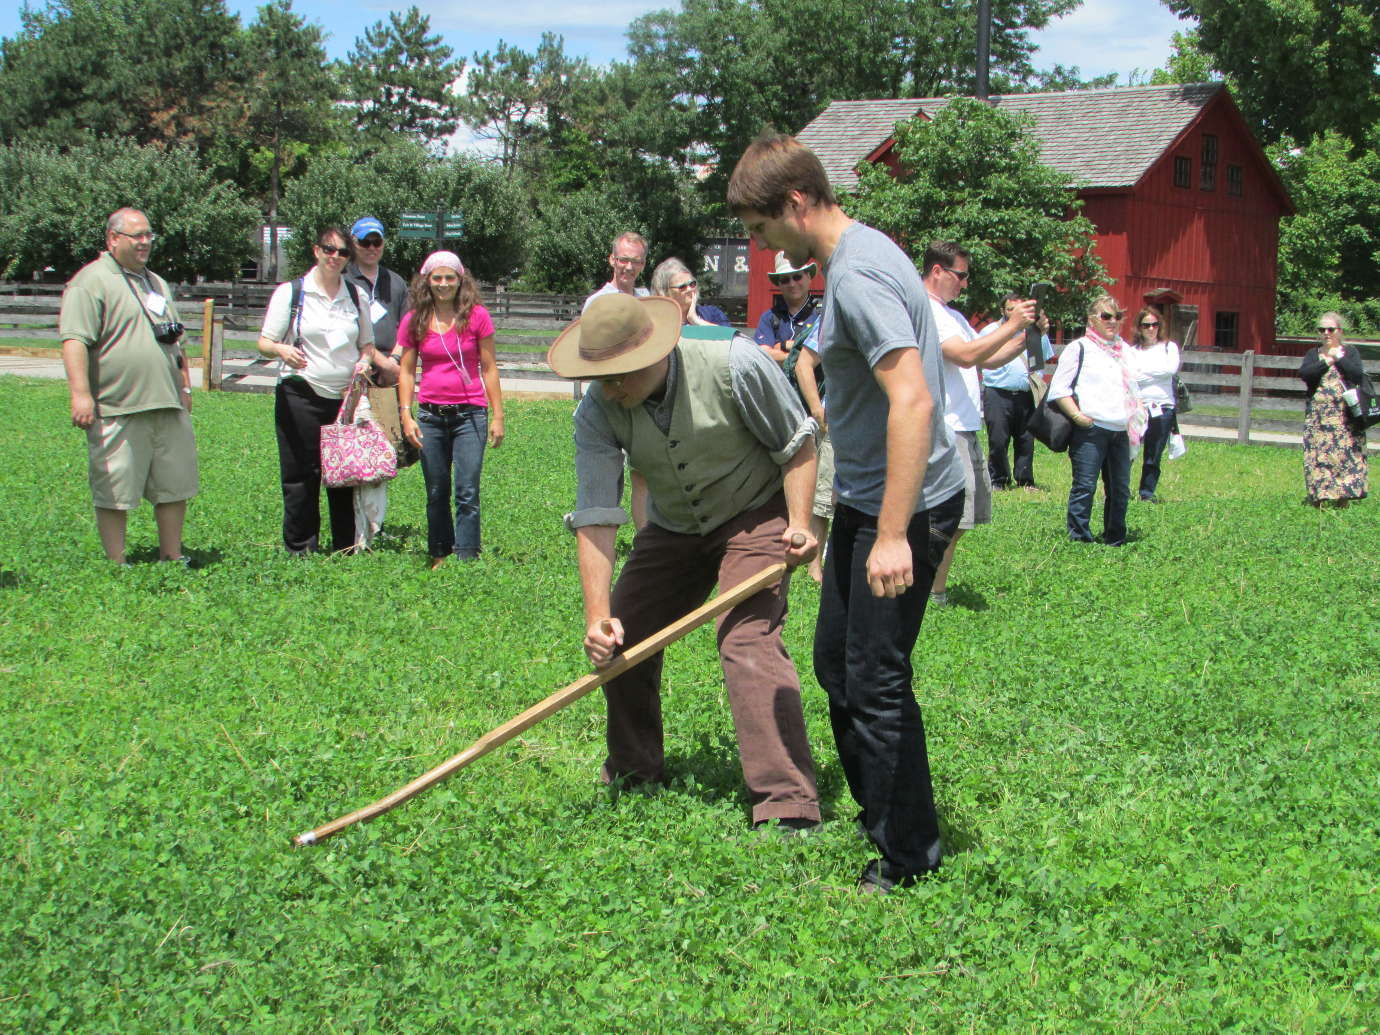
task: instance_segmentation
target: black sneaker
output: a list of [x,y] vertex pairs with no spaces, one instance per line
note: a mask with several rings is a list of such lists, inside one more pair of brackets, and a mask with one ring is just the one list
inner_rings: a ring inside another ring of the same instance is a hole
[[914,886],[919,880],[931,874],[910,874],[898,877],[894,877],[888,874],[886,864],[881,859],[874,859],[866,865],[858,881],[857,890],[861,893],[886,895],[896,888]]

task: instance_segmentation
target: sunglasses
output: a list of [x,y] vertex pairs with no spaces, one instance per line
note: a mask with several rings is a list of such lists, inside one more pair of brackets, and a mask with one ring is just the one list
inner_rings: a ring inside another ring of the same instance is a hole
[[1120,320],[1124,318],[1125,312],[1123,311],[1119,311],[1114,313],[1110,312],[1101,312],[1097,314],[1099,319],[1104,320]]
[[367,248],[381,247],[383,243],[383,237],[372,235],[363,239],[357,239],[359,247],[369,247]]
[[953,275],[961,282],[965,282],[969,281],[970,271],[967,270],[961,271],[948,267],[941,267],[944,271]]
[[792,274],[772,275],[770,278],[771,282],[778,285],[800,281],[809,279],[805,273],[797,272]]
[[333,256],[348,257],[350,253],[348,247],[338,247],[330,245],[317,245],[316,248],[327,256]]
[[697,281],[693,279],[691,280],[670,286],[670,290],[679,291],[696,289],[697,285]]
[[1144,328],[1155,328],[1159,326],[1158,321],[1143,321],[1139,323],[1139,327]]
[[1316,329],[1319,334],[1336,334],[1340,332],[1340,329],[1336,327],[1328,327],[1318,326]]

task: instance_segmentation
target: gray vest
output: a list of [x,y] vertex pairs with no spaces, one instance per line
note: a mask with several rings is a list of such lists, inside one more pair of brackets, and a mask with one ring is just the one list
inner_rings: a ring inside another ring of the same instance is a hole
[[728,341],[692,341],[677,346],[680,362],[669,434],[663,434],[643,405],[630,410],[604,403],[614,435],[627,451],[631,466],[645,475],[650,489],[652,522],[671,531],[686,534],[707,534],[733,517],[764,504],[782,488],[782,472],[767,450],[744,423],[733,399]]

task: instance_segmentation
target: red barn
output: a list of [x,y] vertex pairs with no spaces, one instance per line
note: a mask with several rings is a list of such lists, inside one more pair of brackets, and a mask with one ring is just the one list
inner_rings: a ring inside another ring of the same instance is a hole
[[[1222,84],[1194,84],[992,97],[992,105],[1032,116],[1043,162],[1070,175],[1089,219],[1096,227],[1095,246],[1106,267],[1119,300],[1133,309],[1150,302],[1161,306],[1179,343],[1228,350],[1272,351],[1275,339],[1275,294],[1279,219],[1294,212],[1287,192]],[[855,168],[864,161],[896,166],[893,131],[897,121],[933,117],[949,98],[837,101],[796,135],[820,157],[836,190],[853,190],[857,183]],[[753,323],[771,303],[771,253],[753,249],[750,257],[749,316]]]

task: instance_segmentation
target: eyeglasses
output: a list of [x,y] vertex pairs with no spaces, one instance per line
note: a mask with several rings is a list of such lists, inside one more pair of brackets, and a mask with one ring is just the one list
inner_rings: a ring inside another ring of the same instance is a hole
[[631,266],[640,266],[645,265],[645,257],[633,257],[613,255],[613,262],[618,265]]
[[1141,321],[1138,327],[1145,328],[1157,328],[1160,324],[1156,321]]
[[944,271],[953,275],[961,282],[967,282],[971,272],[967,270],[960,271],[949,267],[941,267]]
[[372,235],[363,239],[357,239],[357,243],[361,247],[373,248],[382,246],[383,242],[383,237]]
[[691,290],[695,289],[697,286],[697,281],[693,279],[691,280],[670,286],[670,290],[676,291]]
[[1105,321],[1108,320],[1120,320],[1124,318],[1125,312],[1123,311],[1119,311],[1115,312],[1101,312],[1097,314],[1098,318]]
[[808,275],[802,272],[778,275],[773,275],[769,278],[773,284],[780,285],[809,279]]
[[157,239],[154,233],[147,231],[139,233],[130,233],[118,230],[114,232],[118,235],[127,237],[139,243],[152,243]]
[[1318,326],[1316,329],[1319,334],[1336,334],[1340,332],[1340,328],[1336,327],[1330,327]]
[[316,248],[327,256],[349,257],[349,247],[340,247],[329,245],[317,245]]

